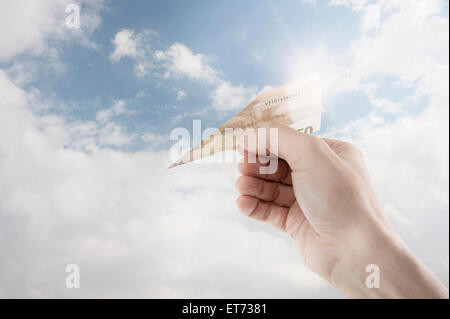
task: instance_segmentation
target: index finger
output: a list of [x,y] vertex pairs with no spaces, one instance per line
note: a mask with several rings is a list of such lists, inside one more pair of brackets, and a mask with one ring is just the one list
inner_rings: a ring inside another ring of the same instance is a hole
[[248,152],[244,152],[244,157],[238,165],[238,169],[242,175],[251,176],[272,181],[278,182],[289,185],[292,185],[291,170],[287,162],[282,159],[278,159],[278,164],[277,169],[274,173],[270,174],[265,174],[261,173],[260,167],[269,165],[267,163],[263,163],[259,160],[259,156],[256,157],[256,162],[254,163],[248,161]]

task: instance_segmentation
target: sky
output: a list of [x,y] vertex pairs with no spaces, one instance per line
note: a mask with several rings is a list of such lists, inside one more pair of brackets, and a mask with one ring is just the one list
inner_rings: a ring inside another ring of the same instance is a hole
[[[193,120],[201,120],[202,128],[218,127],[261,92],[307,78],[317,79],[322,85],[324,112],[319,136],[344,139],[362,148],[385,214],[413,252],[449,287],[449,22],[447,1],[382,0],[180,1],[118,1],[0,0],[0,201],[0,298],[107,298],[342,298],[342,294],[307,268],[292,241],[285,234],[239,215],[235,206],[237,169],[235,164],[195,163],[166,171],[170,163],[171,133],[178,126],[192,131]],[[67,264],[80,266],[80,288],[68,289],[65,284]],[[79,29],[65,22],[73,12],[65,10],[73,3],[80,9]]]

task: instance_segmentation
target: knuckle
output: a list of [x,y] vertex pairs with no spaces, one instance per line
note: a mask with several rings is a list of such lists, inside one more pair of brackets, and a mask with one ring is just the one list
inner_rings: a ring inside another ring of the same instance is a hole
[[264,214],[263,214],[261,219],[264,221],[266,221],[269,217],[271,213],[272,209],[272,205],[269,204],[271,203],[266,203],[265,206],[264,210]]
[[327,146],[326,142],[319,138],[315,136],[307,136],[309,137],[308,142],[309,140],[309,146],[312,150],[317,151],[321,151],[325,150]]
[[265,189],[266,185],[265,187],[265,183],[264,181],[256,180],[255,179],[255,183],[257,184],[257,190],[256,193],[258,194],[256,195],[261,197],[264,193]]
[[363,153],[359,147],[352,143],[346,142],[345,142],[344,146],[347,150],[349,152],[356,155],[361,156],[363,155]]
[[240,191],[242,190],[244,181],[245,181],[245,176],[239,176],[236,181],[235,184],[235,188]]
[[273,184],[272,196],[271,201],[275,201],[278,197],[280,194],[280,188],[279,184]]
[[257,201],[255,206],[250,212],[248,215],[248,217],[254,217],[254,216],[257,211],[260,204],[259,201]]

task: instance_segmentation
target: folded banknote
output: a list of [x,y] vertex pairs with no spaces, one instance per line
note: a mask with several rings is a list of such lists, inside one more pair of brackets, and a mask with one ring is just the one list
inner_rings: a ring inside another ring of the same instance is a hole
[[207,138],[187,152],[178,160],[169,167],[170,168],[203,158],[225,150],[236,149],[237,146],[236,139],[240,134],[244,134],[245,130],[266,127],[270,122],[275,121],[282,124],[287,125],[306,134],[310,134],[320,130],[321,119],[321,115],[324,110],[321,99],[321,90],[319,84],[314,81],[308,81],[264,92],[260,94],[248,105],[241,111],[230,119]]

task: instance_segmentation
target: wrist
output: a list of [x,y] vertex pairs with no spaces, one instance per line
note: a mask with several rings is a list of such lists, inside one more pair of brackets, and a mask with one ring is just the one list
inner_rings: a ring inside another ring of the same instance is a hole
[[341,259],[336,263],[329,281],[348,297],[357,298],[448,298],[448,290],[434,275],[427,267],[416,258],[403,242],[389,227],[376,221],[364,227],[359,227],[348,240],[341,255]]

